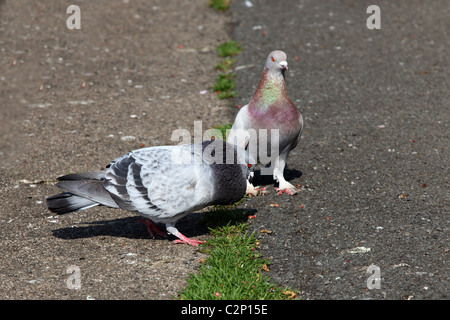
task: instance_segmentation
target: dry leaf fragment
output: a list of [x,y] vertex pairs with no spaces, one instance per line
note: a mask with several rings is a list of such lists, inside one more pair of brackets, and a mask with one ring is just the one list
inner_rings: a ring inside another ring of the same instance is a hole
[[274,207],[279,207],[280,205],[276,203],[271,203],[273,202],[269,203],[269,206]]
[[288,296],[289,296],[290,299],[293,299],[297,297],[298,296],[295,292],[287,290],[282,293],[284,294]]

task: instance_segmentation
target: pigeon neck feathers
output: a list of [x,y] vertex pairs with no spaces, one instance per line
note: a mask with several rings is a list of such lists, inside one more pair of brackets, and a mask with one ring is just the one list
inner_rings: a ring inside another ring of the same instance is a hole
[[[238,152],[235,146],[220,140],[213,141],[203,141],[202,148],[204,153],[203,155],[206,159],[208,161],[209,156],[216,157],[216,151],[222,151],[222,158],[219,164],[214,162],[210,164],[214,181],[214,196],[213,205],[225,205],[232,204],[240,200],[245,193],[246,189],[247,166],[245,163],[240,164],[241,159],[238,159]],[[232,152],[233,163],[227,165],[227,153]],[[205,152],[205,150],[210,144],[214,144],[215,147]]]
[[265,110],[273,106],[280,106],[284,105],[286,101],[289,101],[286,91],[284,76],[281,72],[277,71],[269,71],[266,67],[264,70],[257,89],[249,104],[249,108],[256,108],[260,109]]
[[254,95],[248,105],[248,110],[250,118],[257,123],[270,127],[278,127],[279,124],[291,121],[295,118],[298,119],[298,111],[295,106],[289,98],[286,91],[284,76],[281,71],[275,71],[265,68],[258,86]]
[[214,201],[213,201],[215,205],[229,205],[241,200],[246,190],[247,185],[246,182],[246,177],[243,173],[243,170],[238,166],[231,164],[216,164],[212,166],[213,170],[213,175],[216,182],[215,185],[214,197]]

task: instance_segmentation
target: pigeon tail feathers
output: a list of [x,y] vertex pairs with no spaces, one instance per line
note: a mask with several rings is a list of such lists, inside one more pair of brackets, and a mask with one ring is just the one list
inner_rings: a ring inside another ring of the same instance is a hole
[[69,192],[63,193],[46,198],[46,205],[51,212],[58,214],[63,214],[70,213],[90,208],[94,206],[100,205],[100,203],[78,196]]
[[50,211],[59,214],[69,213],[90,208],[99,205],[104,205],[109,207],[118,208],[118,206],[109,193],[103,186],[104,176],[104,172],[85,172],[87,173],[71,174],[64,176],[58,178],[57,186],[67,192],[46,198],[46,204]]

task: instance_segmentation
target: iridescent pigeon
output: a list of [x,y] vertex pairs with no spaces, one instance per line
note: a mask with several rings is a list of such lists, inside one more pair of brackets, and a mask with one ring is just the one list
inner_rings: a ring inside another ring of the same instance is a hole
[[179,238],[173,242],[198,246],[202,241],[187,238],[174,227],[177,220],[192,212],[211,205],[222,205],[235,203],[245,195],[246,181],[249,171],[243,151],[221,140],[214,140],[190,145],[164,146],[144,148],[133,151],[112,161],[105,171],[71,174],[58,178],[57,186],[67,192],[46,198],[46,204],[49,210],[58,214],[69,213],[100,205],[116,208],[120,208],[137,213],[144,217],[149,232],[153,237],[153,232],[165,236],[167,235],[158,229],[154,222],[165,223],[167,232]]
[[[284,170],[289,152],[297,146],[302,132],[303,124],[303,117],[287,95],[284,74],[288,70],[286,53],[277,50],[270,53],[267,58],[260,82],[250,102],[239,110],[229,134],[227,141],[249,150],[253,163],[257,162],[267,166],[270,161],[270,168],[261,168],[261,174],[272,174],[274,179],[278,182],[279,193],[283,191],[291,195],[296,193],[298,189],[284,179]],[[257,193],[252,184],[247,181],[247,193]],[[278,138],[277,131],[272,129],[278,129]],[[265,154],[269,157],[269,162]]]

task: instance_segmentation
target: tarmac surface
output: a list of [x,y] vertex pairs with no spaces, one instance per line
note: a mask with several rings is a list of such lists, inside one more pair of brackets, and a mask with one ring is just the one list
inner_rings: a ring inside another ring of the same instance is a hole
[[[261,233],[261,253],[271,259],[270,274],[276,282],[300,290],[302,299],[449,299],[449,184],[450,134],[449,71],[450,26],[448,1],[394,1],[254,1],[250,8],[242,1],[233,1],[233,38],[246,46],[236,65],[248,67],[237,71],[238,104],[247,105],[257,85],[267,53],[276,49],[284,50],[288,57],[289,71],[285,74],[288,94],[304,116],[304,129],[301,141],[287,161],[293,184],[299,184],[301,192],[292,197],[286,195],[274,196],[273,182],[262,179],[271,194],[252,199],[251,203],[258,211],[250,229]],[[366,8],[377,3],[381,12],[381,29],[368,30]]]
[[[234,1],[226,14],[209,9],[206,1],[160,1],[126,0],[81,2],[81,31],[66,28],[67,6],[74,3],[55,1],[0,1],[0,244],[0,298],[5,299],[173,299],[204,256],[191,246],[176,245],[164,239],[152,239],[132,213],[102,207],[64,216],[53,216],[44,206],[45,197],[60,191],[52,184],[56,177],[71,172],[99,170],[116,157],[138,147],[179,143],[170,139],[174,129],[183,128],[193,131],[194,121],[201,120],[204,128],[232,122],[239,106],[248,103],[257,85],[267,53],[275,49],[285,50],[290,68],[285,78],[289,95],[304,116],[305,127],[299,146],[290,154],[286,177],[301,189],[296,196],[276,195],[273,182],[265,177],[258,178],[269,194],[245,200],[240,206],[257,210],[249,228],[260,236],[260,252],[271,261],[269,274],[275,282],[294,288],[302,299],[449,299],[449,132],[450,106],[448,98],[449,66],[448,54],[449,6],[445,1],[377,1],[381,11],[381,30],[369,30],[366,26],[368,1],[323,1],[251,0],[251,8],[243,1]],[[236,75],[238,96],[231,107],[208,90],[217,75],[215,46],[232,37],[246,48],[237,58]],[[177,228],[187,236],[207,239],[208,233],[197,223],[201,214],[193,214],[179,221]],[[73,287],[73,266],[78,267],[81,282],[79,290]],[[382,282],[371,282],[375,275],[366,271],[373,264]]]

